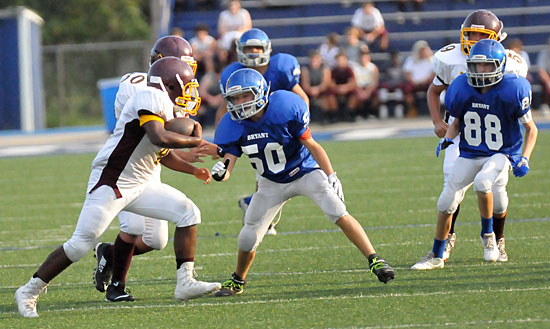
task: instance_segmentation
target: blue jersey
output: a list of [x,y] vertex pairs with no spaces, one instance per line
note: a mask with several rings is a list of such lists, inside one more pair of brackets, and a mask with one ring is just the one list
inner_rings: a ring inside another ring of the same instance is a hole
[[214,142],[224,154],[228,153],[240,157],[243,153],[247,154],[252,165],[259,175],[278,183],[288,183],[297,179],[307,173],[320,168],[307,148],[301,143],[300,138],[309,127],[309,111],[304,101],[295,93],[281,90],[275,92],[269,96],[267,108],[259,121],[255,122],[248,119],[237,121],[232,120],[228,112],[223,116],[216,130]]
[[[267,71],[263,75],[268,84],[270,84],[270,93],[279,90],[291,90],[300,80],[300,67],[296,58],[290,54],[280,53],[270,57],[270,60]],[[241,68],[245,68],[245,66],[238,62],[234,62],[226,67],[222,72],[220,78],[220,90],[224,93],[227,81],[232,73]]]
[[497,84],[491,87],[487,93],[482,94],[475,88],[468,84],[466,74],[462,74],[453,81],[446,92],[445,101],[446,106],[452,116],[460,119],[460,156],[466,158],[487,157],[497,153],[502,153],[514,158],[521,154],[521,149],[523,140],[520,123],[518,119],[530,111],[531,97],[531,85],[525,78],[510,74],[505,74],[502,80]]

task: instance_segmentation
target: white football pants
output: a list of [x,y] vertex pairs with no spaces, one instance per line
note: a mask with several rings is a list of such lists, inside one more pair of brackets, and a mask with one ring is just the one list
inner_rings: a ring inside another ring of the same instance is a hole
[[304,196],[308,197],[316,203],[329,218],[334,223],[343,216],[348,214],[344,202],[340,199],[329,185],[327,176],[322,170],[318,169],[306,174],[295,181],[286,184],[274,182],[260,176],[258,179],[258,190],[254,195],[244,217],[244,225],[240,232],[238,239],[238,246],[240,250],[249,252],[255,250],[262,240],[270,224],[281,207],[291,198],[295,196]]

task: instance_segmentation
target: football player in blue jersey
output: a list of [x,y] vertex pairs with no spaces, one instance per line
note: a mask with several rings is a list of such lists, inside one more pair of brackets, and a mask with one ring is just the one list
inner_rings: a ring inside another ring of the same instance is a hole
[[[254,69],[260,73],[271,86],[270,91],[274,92],[278,90],[286,90],[294,92],[301,97],[309,108],[309,98],[299,84],[301,71],[297,60],[294,56],[284,53],[279,53],[271,56],[272,49],[270,40],[265,32],[257,28],[253,28],[244,33],[236,43],[236,49],[238,57],[238,61],[227,66],[221,74],[220,79],[220,89],[224,94],[227,81],[231,74],[237,70],[245,67]],[[253,194],[239,200],[239,205],[243,211],[243,216],[247,209]],[[223,101],[217,113],[217,119],[217,123],[227,111],[227,104]],[[276,221],[269,228],[268,235],[276,235],[277,233],[275,229]]]
[[276,91],[270,95],[269,85],[260,73],[252,69],[244,68],[236,71],[229,77],[224,95],[229,112],[222,117],[215,134],[215,141],[224,157],[222,161],[215,164],[211,172],[215,180],[222,181],[229,179],[238,157],[245,153],[256,171],[258,179],[258,188],[244,217],[244,225],[238,237],[238,257],[236,270],[224,284],[221,291],[216,296],[230,296],[243,293],[246,277],[256,253],[256,249],[262,240],[276,214],[286,201],[295,196],[303,195],[312,199],[335,224],[339,226],[348,238],[368,260],[370,269],[382,282],[386,283],[394,278],[394,271],[376,252],[360,223],[347,212],[341,184],[323,147],[312,138],[309,126],[309,112],[306,104],[297,94],[283,90]]
[[[481,235],[484,251],[484,260],[492,262],[498,261],[499,253],[493,229],[493,214],[503,215],[507,212],[508,202],[506,187],[508,180],[508,171],[512,168],[515,176],[522,177],[529,172],[529,159],[536,143],[538,130],[532,119],[530,108],[531,100],[531,85],[525,78],[514,74],[503,74],[507,58],[504,47],[496,40],[485,39],[473,44],[467,59],[467,72],[456,78],[448,88],[445,99],[445,104],[450,113],[455,119],[436,149],[436,155],[451,144],[453,139],[460,133],[459,150],[460,154],[451,171],[438,201],[438,216],[435,236],[432,250],[411,268],[418,270],[426,270],[444,267],[443,254],[446,238],[449,232],[452,216],[468,189],[472,184],[477,195],[482,227]],[[521,132],[521,123],[525,129],[525,139]]]

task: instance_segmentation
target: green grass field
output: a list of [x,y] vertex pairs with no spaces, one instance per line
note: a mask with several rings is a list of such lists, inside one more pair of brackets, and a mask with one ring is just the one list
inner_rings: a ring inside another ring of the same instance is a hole
[[[83,200],[93,154],[0,159],[0,256],[0,328],[380,328],[453,327],[550,328],[550,257],[548,242],[550,235],[550,132],[542,130],[531,163],[531,172],[523,178],[510,177],[508,188],[510,203],[505,232],[510,260],[506,263],[485,263],[479,238],[480,224],[475,193],[470,190],[463,204],[457,227],[457,248],[444,269],[422,272],[410,270],[410,266],[431,250],[436,219],[436,202],[442,187],[442,160],[434,157],[437,138],[423,138],[323,143],[343,184],[349,212],[362,223],[380,255],[396,268],[396,279],[385,286],[370,273],[365,259],[308,198],[295,198],[285,205],[278,236],[264,238],[251,270],[244,294],[230,298],[206,297],[179,304],[174,300],[175,266],[171,241],[166,249],[134,257],[126,284],[137,299],[134,303],[106,303],[103,295],[94,289],[92,275],[95,263],[92,252],[57,277],[38,303],[39,319],[24,319],[19,316],[13,297],[15,289],[26,282],[49,253],[72,235]],[[244,157],[228,182],[203,185],[193,177],[164,170],[163,180],[185,192],[201,209],[203,222],[200,226],[196,260],[198,279],[223,281],[234,271],[241,212],[237,205],[238,197],[254,190],[254,173]],[[103,241],[113,241],[119,229],[115,219],[103,237]],[[208,160],[203,166],[210,168],[214,161]]]

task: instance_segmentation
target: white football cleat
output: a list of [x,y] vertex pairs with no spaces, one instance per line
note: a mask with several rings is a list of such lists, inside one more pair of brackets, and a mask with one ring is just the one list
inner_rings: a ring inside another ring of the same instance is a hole
[[508,261],[508,257],[506,252],[505,249],[505,241],[504,236],[497,241],[497,247],[499,252],[499,256],[497,260],[497,261],[501,262],[505,262]]
[[174,293],[175,297],[178,301],[188,300],[201,297],[208,293],[216,291],[221,289],[221,284],[217,282],[212,283],[206,282],[198,281],[193,278],[194,270],[193,271],[194,262],[184,262],[177,271],[177,285]]
[[451,253],[455,252],[454,251],[456,239],[456,233],[453,233],[448,235],[445,246],[442,259],[445,263],[449,258]]
[[498,260],[499,256],[499,250],[497,247],[496,241],[494,233],[486,233],[481,239],[482,245],[483,243],[484,253],[484,260],[490,262],[495,262]]
[[276,232],[275,226],[271,225],[270,225],[266,233],[266,235],[270,235],[273,236],[277,235],[277,230]]
[[430,252],[419,261],[411,267],[411,269],[416,270],[428,270],[438,268],[443,268],[445,263],[444,262],[442,258],[435,257],[434,253],[430,251]]
[[48,284],[41,280],[41,279],[37,277],[35,278],[31,278],[28,283],[21,287],[17,289],[14,295],[14,299],[17,301],[18,310],[21,316],[28,318],[35,318],[39,316],[37,312],[36,307],[39,296],[46,288]]

